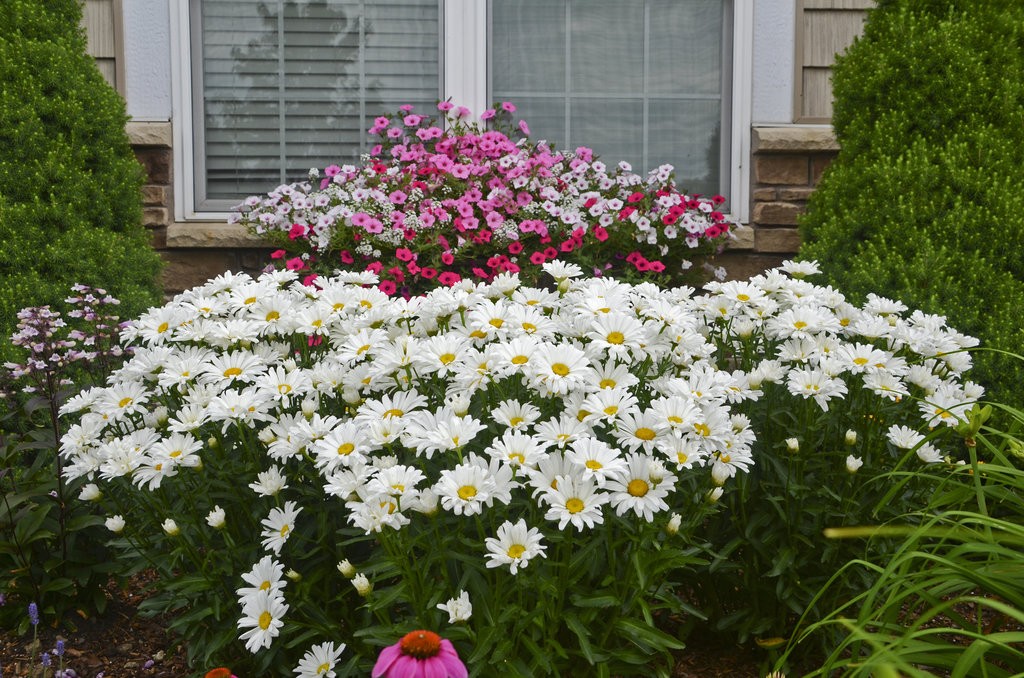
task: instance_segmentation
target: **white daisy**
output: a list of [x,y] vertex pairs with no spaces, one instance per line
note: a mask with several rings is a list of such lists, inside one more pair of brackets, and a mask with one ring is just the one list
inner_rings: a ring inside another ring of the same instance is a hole
[[492,568],[509,565],[511,574],[517,574],[518,569],[527,567],[530,560],[536,557],[546,557],[546,546],[542,542],[542,536],[538,528],[528,528],[525,520],[521,519],[514,524],[506,520],[498,529],[496,538],[489,537],[484,540],[488,552],[486,566]]

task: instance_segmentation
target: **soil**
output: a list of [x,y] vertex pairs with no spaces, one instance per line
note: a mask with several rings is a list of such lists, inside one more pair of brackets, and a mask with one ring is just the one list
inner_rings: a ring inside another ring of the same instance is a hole
[[[145,618],[137,614],[137,607],[146,597],[144,581],[137,580],[122,588],[111,585],[108,589],[110,603],[102,616],[80,621],[74,631],[39,626],[39,640],[34,649],[30,638],[20,637],[5,629],[0,629],[0,676],[7,678],[53,678],[52,670],[42,674],[39,658],[43,651],[52,651],[59,637],[65,641],[64,667],[75,671],[65,675],[80,678],[183,678],[196,674],[189,670],[184,649],[166,629],[161,618]],[[727,646],[718,641],[690,637],[687,649],[679,654],[672,678],[758,678],[760,658],[756,652],[739,646]],[[35,667],[29,664],[35,656]]]

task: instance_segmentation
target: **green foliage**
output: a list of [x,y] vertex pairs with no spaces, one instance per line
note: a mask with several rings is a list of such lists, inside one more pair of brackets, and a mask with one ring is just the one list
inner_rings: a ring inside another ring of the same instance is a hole
[[[1019,434],[1024,418],[1022,411],[1009,409],[1014,434],[983,427],[971,440],[978,447],[970,463],[936,485],[929,505],[885,526],[833,531],[834,538],[902,539],[899,547],[890,557],[853,560],[837,572],[822,593],[823,597],[849,577],[871,577],[875,582],[867,591],[832,609],[823,619],[800,630],[778,664],[782,669],[797,646],[826,638],[833,649],[812,676],[987,676],[991,678],[1024,674],[1024,544],[1024,472],[1015,466],[1024,447]],[[990,463],[979,463],[981,454],[990,458]]]
[[[124,128],[126,120],[123,101],[104,81],[91,57],[85,53],[85,39],[79,27],[81,8],[76,0],[33,1],[15,0],[0,3],[0,136],[0,335],[10,336],[18,308],[57,303],[74,281],[112,289],[124,301],[126,314],[133,316],[161,298],[156,279],[160,262],[141,223],[141,169],[133,156]],[[6,344],[0,344],[0,357],[7,359],[12,355]]]
[[[833,121],[842,150],[815,193],[802,224],[802,257],[819,260],[830,283],[855,299],[873,292],[946,317],[954,327],[981,339],[983,346],[1007,351],[1024,344],[1024,324],[1015,307],[1024,294],[1024,200],[1024,7],[1018,3],[931,2],[902,0],[882,3],[871,15],[864,34],[837,63],[834,74],[835,110]],[[976,377],[988,387],[995,399],[1020,405],[1019,384],[1024,375],[1023,365],[997,352],[976,353]]]

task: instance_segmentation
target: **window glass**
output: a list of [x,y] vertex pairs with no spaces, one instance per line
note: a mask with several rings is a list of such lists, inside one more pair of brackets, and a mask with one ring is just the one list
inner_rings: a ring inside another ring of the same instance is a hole
[[364,149],[373,117],[408,103],[427,108],[440,96],[440,1],[436,0],[286,0],[254,2],[250,0],[204,0],[193,5],[194,36],[198,32],[195,80],[200,93],[195,102],[198,209],[226,209],[248,195],[266,192],[278,184],[303,179],[309,168],[355,158]]
[[489,1],[489,101],[513,101],[537,138],[545,138],[560,147],[591,146],[609,165],[625,159],[639,172],[667,163],[675,165],[677,181],[688,192],[706,194],[725,193],[723,170],[723,129],[728,129],[724,92],[728,91],[728,74],[722,64],[729,32],[723,0],[493,0]]

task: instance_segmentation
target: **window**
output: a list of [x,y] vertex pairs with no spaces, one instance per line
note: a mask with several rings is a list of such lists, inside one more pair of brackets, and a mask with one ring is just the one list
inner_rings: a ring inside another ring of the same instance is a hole
[[180,124],[193,132],[179,153],[183,213],[190,219],[223,213],[247,195],[263,193],[279,184],[304,178],[309,168],[354,159],[364,148],[373,118],[408,102],[429,111],[437,100],[450,96],[480,113],[483,102],[513,101],[537,138],[545,138],[558,147],[591,146],[609,165],[624,159],[639,173],[668,162],[677,167],[677,180],[688,192],[730,194],[737,168],[731,107],[733,24],[731,1],[723,0],[407,0],[190,0],[184,17],[190,78],[182,84]]

